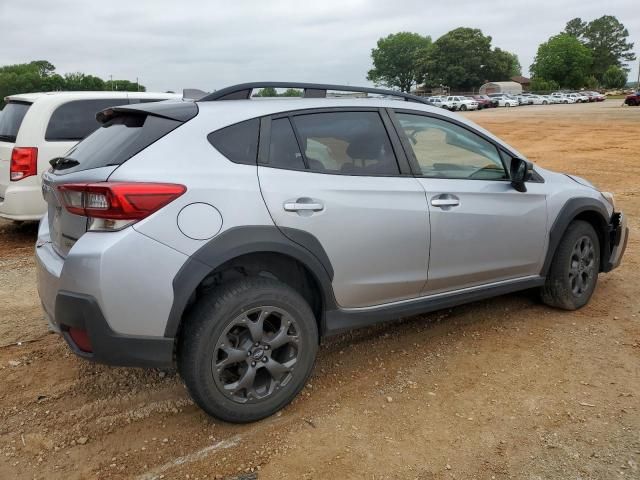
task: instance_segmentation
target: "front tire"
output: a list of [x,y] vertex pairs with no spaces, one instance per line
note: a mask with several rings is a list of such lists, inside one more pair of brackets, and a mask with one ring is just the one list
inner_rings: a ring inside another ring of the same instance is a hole
[[304,386],[312,370],[318,346],[318,331],[315,317],[308,304],[300,294],[285,284],[270,278],[248,277],[222,286],[212,291],[210,295],[199,300],[188,315],[178,346],[178,365],[180,373],[194,401],[207,413],[221,420],[236,423],[252,422],[271,415],[290,403]]
[[587,304],[595,290],[600,264],[600,246],[598,236],[592,225],[585,221],[577,220],[571,223],[557,248],[544,286],[541,293],[542,301],[548,305],[567,310],[576,310]]
[[462,111],[466,111],[467,109],[467,105],[463,104],[464,105],[461,105],[459,109]]

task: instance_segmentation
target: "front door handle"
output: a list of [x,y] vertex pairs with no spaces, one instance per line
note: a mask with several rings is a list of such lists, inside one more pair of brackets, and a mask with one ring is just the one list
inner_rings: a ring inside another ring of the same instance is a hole
[[284,210],[292,212],[309,211],[321,211],[324,209],[324,205],[317,201],[307,198],[298,198],[300,199],[285,202],[283,206]]
[[459,206],[460,202],[459,198],[454,195],[448,194],[443,194],[432,198],[431,203],[432,206],[443,208],[444,207],[450,207]]

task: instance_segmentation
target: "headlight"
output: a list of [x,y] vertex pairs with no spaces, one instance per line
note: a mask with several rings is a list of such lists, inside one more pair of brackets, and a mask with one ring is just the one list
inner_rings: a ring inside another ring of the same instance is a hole
[[614,211],[616,211],[616,207],[615,200],[613,193],[609,192],[601,192],[601,194],[613,208]]

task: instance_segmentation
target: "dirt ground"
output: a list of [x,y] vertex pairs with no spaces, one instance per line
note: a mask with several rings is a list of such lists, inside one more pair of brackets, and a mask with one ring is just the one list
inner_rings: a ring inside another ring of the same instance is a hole
[[542,306],[530,292],[506,296],[364,330],[326,341],[321,348],[314,374],[301,395],[280,414],[254,424],[239,426],[213,421],[195,407],[175,373],[103,367],[76,359],[58,336],[48,333],[40,312],[32,253],[36,226],[0,223],[0,479],[158,478],[291,479],[629,479],[640,479],[640,151],[640,108],[620,107],[621,101],[611,99],[601,104],[538,106],[471,112],[466,115],[500,136],[542,166],[588,177],[601,189],[615,191],[620,208],[629,216],[632,235],[622,267],[602,277],[590,305],[571,314]]

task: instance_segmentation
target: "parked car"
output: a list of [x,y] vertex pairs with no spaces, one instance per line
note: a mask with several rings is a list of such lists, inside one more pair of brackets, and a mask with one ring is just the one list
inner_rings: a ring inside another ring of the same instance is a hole
[[[583,178],[552,172],[529,162],[515,149],[463,117],[432,106],[418,96],[370,88],[273,82],[237,85],[213,93],[196,102],[167,102],[112,107],[97,116],[103,125],[59,159],[42,177],[48,213],[41,221],[36,246],[39,295],[52,329],[59,332],[78,356],[105,364],[169,368],[175,363],[194,401],[209,414],[232,423],[262,419],[287,405],[305,385],[313,367],[320,336],[524,289],[539,288],[546,305],[569,310],[579,309],[590,300],[600,272],[608,272],[619,265],[628,237],[627,218],[616,209],[613,194],[600,192]],[[312,90],[311,98],[251,100],[252,90],[267,87]],[[393,96],[397,98],[316,98],[329,89]]]
[[519,105],[529,105],[533,104],[533,100],[531,99],[529,94],[519,94],[521,95],[516,95],[515,97],[518,101]]
[[543,99],[547,101],[547,104],[554,104],[561,103],[560,99],[556,98],[551,95],[540,95]]
[[567,94],[560,92],[554,92],[556,93],[552,93],[552,97],[556,99],[558,103],[567,104],[571,104],[576,103],[576,98],[572,97]]
[[437,107],[446,109],[450,109],[450,105],[442,97],[436,96],[438,97],[429,97],[427,100],[430,104]]
[[466,97],[478,102],[478,109],[493,108],[497,107],[498,102],[493,100],[486,95],[476,95],[469,97]]
[[455,111],[456,110],[464,111],[469,110],[478,110],[478,103],[474,100],[464,96],[449,96],[445,99],[449,107],[449,110]]
[[626,96],[624,101],[624,105],[625,104],[629,106],[639,106],[640,104],[640,91],[636,91],[636,92]]
[[55,92],[12,95],[7,97],[0,122],[0,217],[19,221],[40,219],[46,211],[46,204],[42,197],[40,176],[50,165],[50,161],[63,155],[80,140],[99,127],[94,115],[99,111],[110,106],[129,103],[150,102],[181,97],[173,94],[137,92]]
[[498,102],[498,106],[503,107],[512,107],[520,105],[519,101],[514,97],[510,95],[506,94],[489,94],[490,97]]
[[585,103],[589,102],[589,97],[581,93],[573,92],[572,93],[568,93],[567,96],[569,98],[573,98],[576,104],[577,103]]
[[526,97],[529,99],[530,104],[537,105],[545,105],[549,103],[547,99],[540,95],[531,94]]

